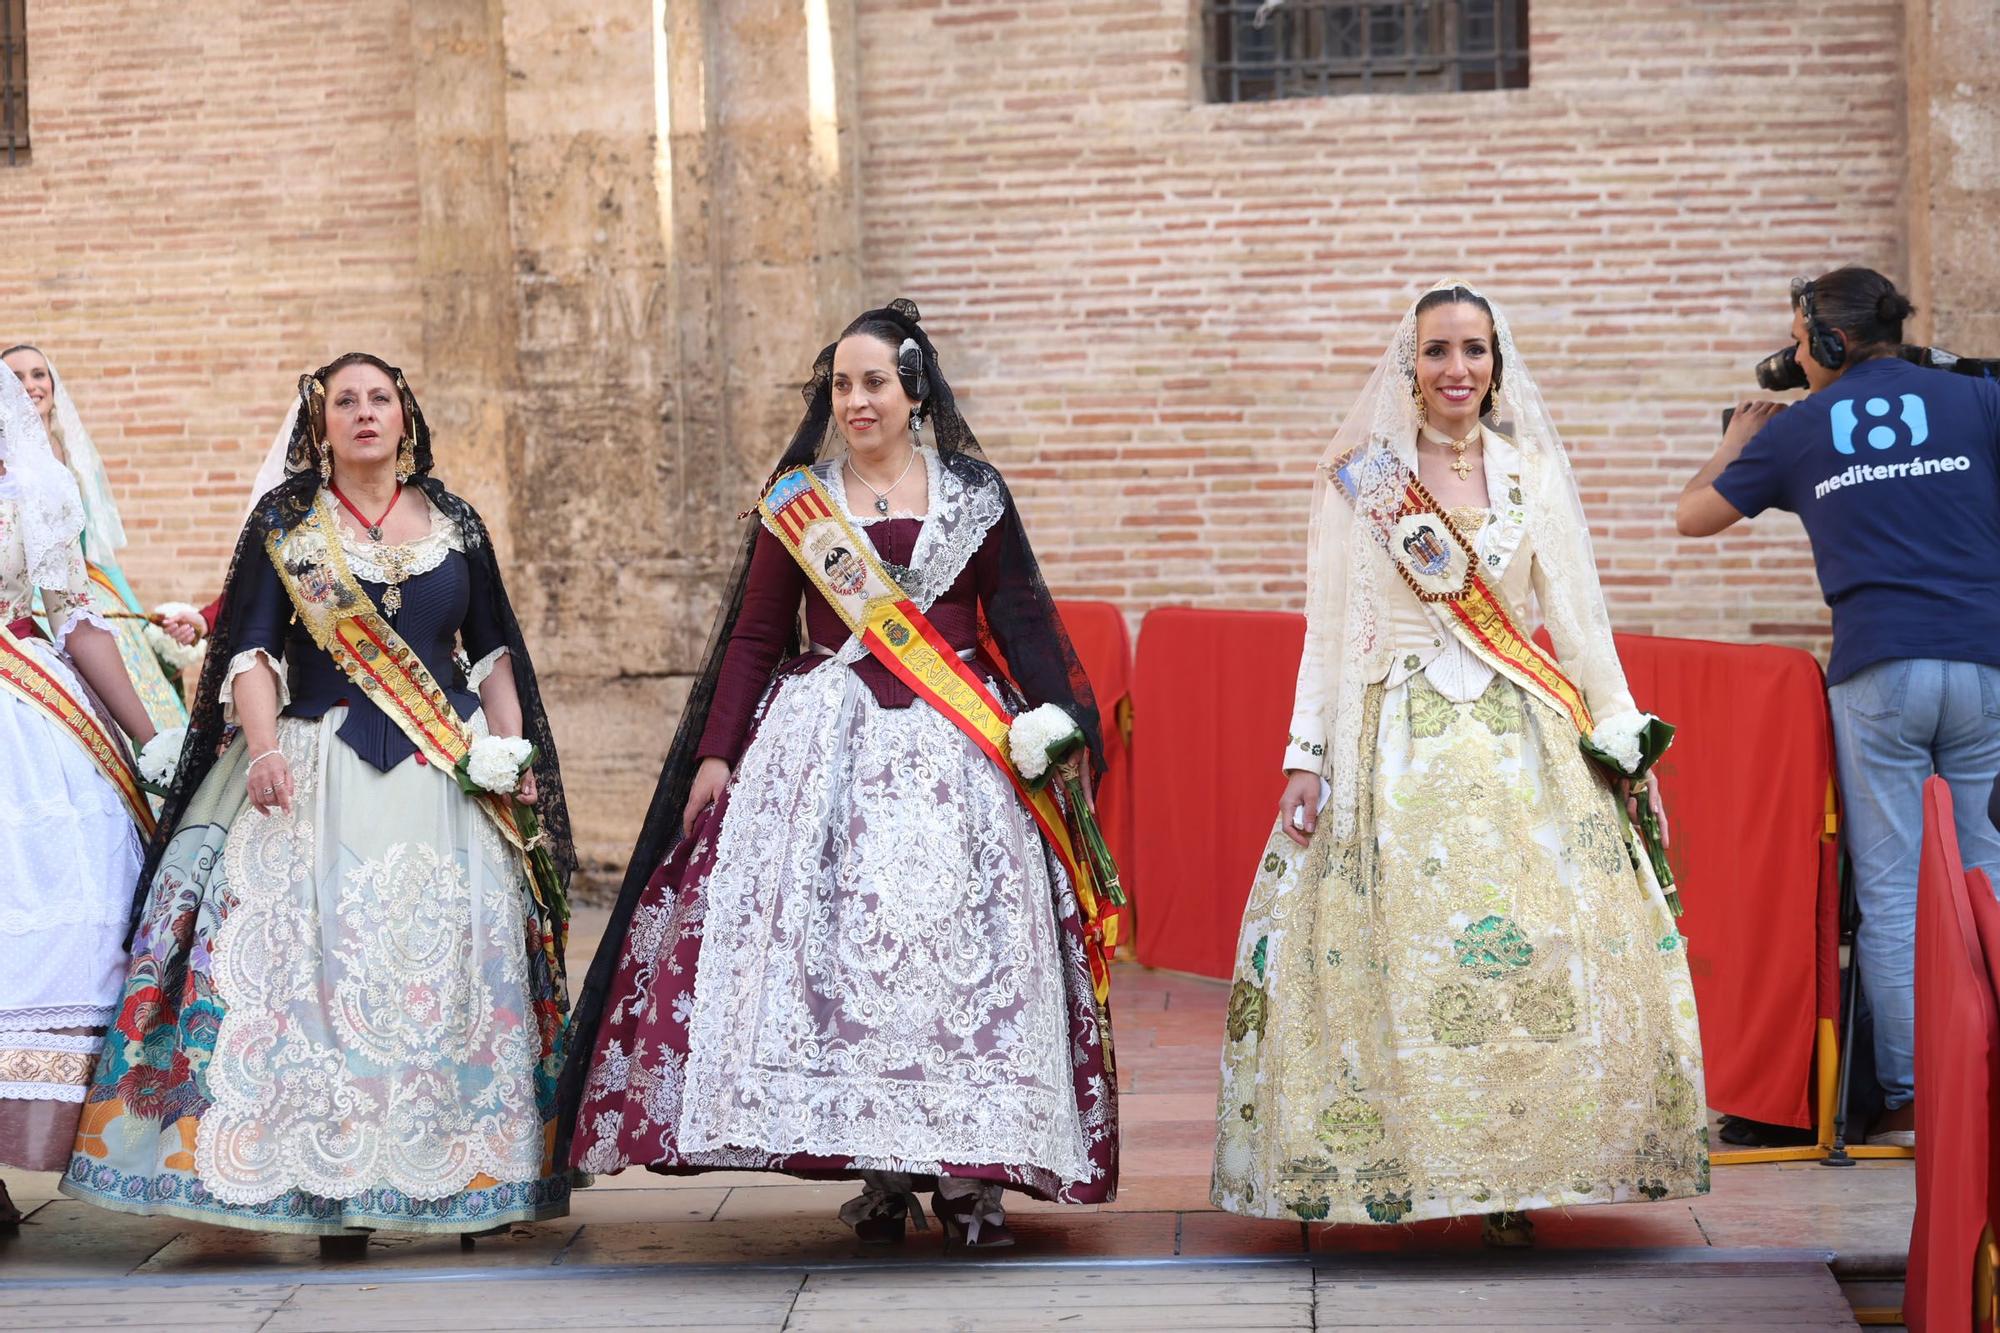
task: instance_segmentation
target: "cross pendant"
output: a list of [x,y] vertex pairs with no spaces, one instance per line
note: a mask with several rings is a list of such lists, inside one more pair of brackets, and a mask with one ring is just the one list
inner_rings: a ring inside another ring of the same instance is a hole
[[1451,468],[1462,481],[1468,479],[1473,466],[1470,460],[1461,455],[1452,462]]

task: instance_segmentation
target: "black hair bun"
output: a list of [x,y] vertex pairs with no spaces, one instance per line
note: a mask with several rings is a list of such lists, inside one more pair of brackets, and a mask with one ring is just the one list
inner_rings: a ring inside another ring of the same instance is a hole
[[891,301],[886,308],[894,312],[912,324],[920,323],[921,315],[916,303],[906,298],[899,297]]
[[1915,307],[1906,296],[1892,288],[1880,296],[1876,304],[1876,317],[1886,323],[1899,324],[1915,312]]

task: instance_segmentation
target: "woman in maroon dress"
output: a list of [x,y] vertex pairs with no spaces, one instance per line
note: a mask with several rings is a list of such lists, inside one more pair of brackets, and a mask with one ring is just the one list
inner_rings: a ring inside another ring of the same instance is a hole
[[[864,1183],[840,1214],[866,1242],[900,1241],[918,1188],[934,1187],[933,1208],[949,1236],[976,1245],[1007,1244],[1002,1189],[1075,1204],[1111,1199],[1116,1177],[1115,1091],[1106,1070],[1107,1020],[1092,990],[1077,892],[1006,774],[943,714],[876,662],[772,532],[761,525],[750,533],[601,950],[579,999],[563,1089],[572,1162],[587,1171],[757,1169]],[[1005,486],[962,420],[911,302],[865,312],[816,361],[804,418],[773,478],[808,464],[842,514],[935,628],[1011,708],[1054,703],[1076,720],[1098,754],[1096,711]]]

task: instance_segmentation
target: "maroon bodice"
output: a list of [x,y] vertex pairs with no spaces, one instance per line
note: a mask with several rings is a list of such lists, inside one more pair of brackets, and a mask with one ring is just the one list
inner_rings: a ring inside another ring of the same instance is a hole
[[[701,757],[719,757],[734,765],[740,756],[755,708],[774,672],[796,673],[830,667],[830,658],[812,651],[813,644],[836,652],[851,635],[841,617],[806,577],[779,541],[761,528],[757,534],[742,606],[728,645],[700,745]],[[998,558],[997,525],[951,586],[927,611],[927,617],[955,650],[977,649],[980,599],[993,585]],[[860,529],[886,564],[908,565],[923,527],[922,519],[900,518],[881,521]],[[865,657],[852,667],[883,708],[909,707],[916,699],[912,692],[872,657]],[[805,657],[782,662],[802,597],[809,640]],[[985,669],[998,673],[989,661]]]

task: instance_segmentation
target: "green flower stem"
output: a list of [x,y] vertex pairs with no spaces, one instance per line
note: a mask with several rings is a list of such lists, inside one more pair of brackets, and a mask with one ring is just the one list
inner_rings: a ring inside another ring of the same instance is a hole
[[1061,777],[1072,835],[1087,860],[1101,896],[1113,906],[1122,907],[1128,904],[1116,866],[1090,803],[1085,797],[1080,777],[1069,768],[1063,768]]

